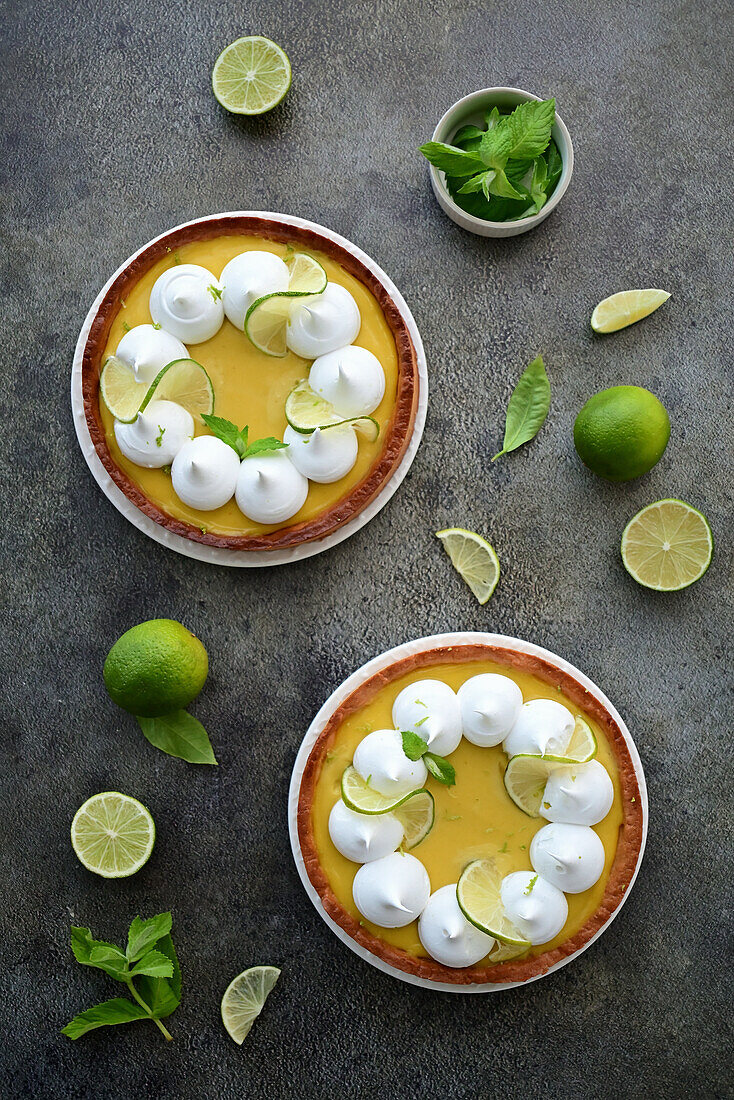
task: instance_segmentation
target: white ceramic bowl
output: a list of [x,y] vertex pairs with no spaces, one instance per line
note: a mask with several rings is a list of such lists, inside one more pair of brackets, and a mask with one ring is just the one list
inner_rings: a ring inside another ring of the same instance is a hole
[[[447,189],[444,174],[431,165],[430,174],[433,190],[441,207],[452,220],[463,228],[477,235],[488,237],[510,237],[528,232],[543,221],[556,207],[567,190],[573,170],[574,158],[573,148],[568,129],[557,113],[552,132],[563,162],[562,172],[553,194],[539,213],[517,222],[495,222],[476,217],[466,212],[454,202]],[[540,97],[517,88],[495,87],[477,91],[460,99],[443,115],[433,134],[433,140],[449,144],[459,128],[467,124],[483,125],[485,111],[495,106],[502,110],[511,110],[521,103],[530,100],[540,101]]]

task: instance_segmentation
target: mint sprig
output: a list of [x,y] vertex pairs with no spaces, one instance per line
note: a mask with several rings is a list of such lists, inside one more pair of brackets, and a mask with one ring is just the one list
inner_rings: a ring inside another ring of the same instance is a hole
[[412,762],[422,758],[428,771],[441,783],[448,786],[455,785],[455,770],[448,760],[436,754],[429,752],[426,741],[412,730],[401,731],[402,745],[405,754]]
[[146,920],[136,917],[130,926],[126,951],[108,942],[94,939],[87,927],[71,927],[71,945],[75,958],[80,964],[101,969],[112,978],[126,986],[133,999],[116,998],[100,1003],[77,1015],[61,1031],[73,1041],[95,1028],[148,1019],[153,1020],[166,1039],[173,1037],[161,1021],[178,1007],[181,997],[181,976],[171,937],[171,914],[167,911]]
[[241,459],[276,450],[285,449],[288,445],[273,437],[264,437],[248,443],[248,426],[240,429],[232,422],[224,418],[209,414],[202,414],[201,419],[215,436],[233,448]]

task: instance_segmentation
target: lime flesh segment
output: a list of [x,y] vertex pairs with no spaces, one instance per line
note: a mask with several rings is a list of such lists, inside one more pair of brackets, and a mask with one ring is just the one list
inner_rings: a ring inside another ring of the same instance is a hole
[[214,411],[214,390],[210,379],[205,369],[192,359],[175,360],[165,366],[150,384],[136,382],[132,370],[115,356],[110,356],[105,363],[100,378],[100,393],[105,404],[115,419],[125,423],[132,423],[153,399],[172,401],[187,409],[195,418]]
[[596,306],[591,316],[591,328],[598,333],[611,333],[628,326],[644,318],[653,312],[669,299],[670,293],[657,289],[638,289],[619,292],[607,297]]
[[675,591],[685,588],[700,578],[707,570],[713,555],[713,538],[710,526],[704,515],[685,502],[674,499],[665,499],[650,504],[635,515],[627,525],[622,536],[621,553],[625,568],[639,584],[657,591]]
[[486,604],[496,587],[500,576],[500,564],[495,550],[481,535],[461,528],[449,528],[436,533],[457,571],[469,586],[480,604]]
[[289,319],[296,304],[303,305],[303,298],[323,294],[327,281],[326,272],[319,262],[306,253],[296,253],[288,262],[290,276],[287,290],[266,295],[252,303],[247,312],[244,325],[246,335],[259,350],[272,357],[284,357],[287,353],[286,337]]
[[435,802],[432,794],[426,790],[418,790],[412,794],[400,805],[395,809],[394,813],[403,826],[404,833],[403,849],[408,850],[413,849],[425,839],[432,829],[435,819]]
[[418,792],[410,792],[399,797],[382,795],[371,787],[362,778],[353,766],[349,765],[345,770],[342,776],[341,787],[341,796],[346,806],[356,812],[373,815],[386,813],[395,810]]
[[569,757],[545,756],[526,754],[518,754],[510,759],[505,771],[504,784],[508,794],[514,803],[527,815],[534,818],[540,817],[541,802],[548,778],[553,771],[565,767],[572,767],[580,762]]
[[529,947],[529,943],[521,945],[504,943],[496,939],[495,945],[488,957],[488,962],[490,966],[516,959],[525,954]]
[[226,47],[218,57],[212,72],[212,86],[215,97],[224,108],[232,113],[251,115],[262,114],[276,106],[285,96],[291,84],[291,67],[287,54],[276,44],[263,36],[247,36],[237,40]]
[[457,901],[466,918],[479,929],[503,943],[527,949],[531,945],[505,915],[500,892],[502,878],[493,859],[479,859],[471,862],[463,871],[457,884]]
[[291,295],[314,295],[323,293],[326,287],[327,281],[326,271],[316,259],[307,253],[298,252],[294,254],[287,264],[290,273],[288,289],[285,293]]
[[128,877],[139,870],[149,859],[155,842],[155,826],[151,814],[137,799],[115,792],[103,792],[89,798],[75,814],[71,827],[71,841],[75,854],[87,869],[106,878]]
[[138,412],[150,389],[150,384],[137,382],[130,367],[113,355],[106,360],[100,376],[100,396],[115,419],[124,423],[131,423],[136,419]]
[[595,735],[586,721],[581,716],[577,716],[573,733],[565,754],[566,758],[575,762],[586,762],[594,758],[597,752],[597,743]]
[[377,441],[380,430],[379,423],[372,417],[368,416],[345,419],[335,412],[333,405],[311,388],[307,380],[301,380],[293,389],[287,399],[285,409],[286,418],[290,426],[301,434],[309,434],[318,428],[323,430],[328,428],[346,424],[350,424],[371,442]]
[[248,969],[236,977],[227,988],[221,1001],[221,1015],[223,1024],[228,1034],[240,1046],[248,1034],[254,1021],[261,1012],[268,997],[281,974],[281,970],[272,966],[257,966]]

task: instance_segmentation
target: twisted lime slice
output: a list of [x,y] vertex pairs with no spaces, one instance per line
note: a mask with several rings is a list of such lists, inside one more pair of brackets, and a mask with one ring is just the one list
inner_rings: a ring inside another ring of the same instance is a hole
[[395,809],[394,813],[403,826],[404,833],[403,849],[408,850],[413,849],[425,839],[432,829],[435,819],[435,804],[433,796],[428,790],[421,789],[408,796],[406,800]]
[[255,966],[244,971],[231,982],[224,994],[221,1004],[221,1015],[224,1026],[228,1034],[240,1046],[248,1034],[254,1021],[261,1012],[268,996],[274,987],[281,973],[280,969],[272,966]]
[[105,362],[100,378],[100,394],[109,411],[119,421],[131,424],[153,399],[172,401],[184,407],[196,418],[214,411],[214,389],[205,368],[190,358],[175,360],[164,367],[150,384],[137,382],[130,367],[114,356],[110,356]]
[[244,329],[253,344],[267,355],[274,357],[284,357],[287,353],[286,339],[288,322],[297,299],[322,294],[327,284],[326,272],[320,263],[307,253],[297,253],[287,262],[290,273],[288,290],[265,295],[256,300],[249,308],[245,317]]
[[341,796],[346,806],[356,812],[373,815],[385,813],[395,810],[418,792],[410,792],[399,797],[382,795],[371,787],[362,778],[353,766],[349,765],[345,770],[342,776],[341,787]]
[[309,434],[318,428],[325,429],[349,423],[372,443],[377,440],[380,430],[379,422],[370,416],[344,418],[335,412],[333,405],[311,388],[307,380],[302,380],[296,384],[286,400],[285,412],[287,421],[293,429],[301,434]]
[[502,943],[526,949],[531,945],[505,915],[500,892],[502,878],[493,859],[484,858],[472,861],[463,871],[457,884],[457,901],[466,918],[479,929]]

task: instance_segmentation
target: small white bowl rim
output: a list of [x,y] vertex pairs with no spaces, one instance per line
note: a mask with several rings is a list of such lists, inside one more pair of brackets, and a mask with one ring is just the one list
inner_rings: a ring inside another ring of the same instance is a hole
[[[523,232],[532,228],[544,220],[558,204],[568,188],[574,165],[574,153],[572,141],[568,129],[560,115],[556,112],[554,124],[558,126],[567,144],[567,157],[562,156],[563,166],[561,176],[553,194],[540,212],[527,219],[523,219]],[[519,88],[506,86],[497,86],[477,90],[461,98],[446,110],[435,127],[432,140],[444,140],[437,136],[454,113],[461,113],[458,109],[466,107],[467,111],[475,101],[499,94],[509,94],[521,96],[528,100],[543,101],[535,94]],[[505,221],[496,221],[479,218],[464,211],[452,198],[439,171],[434,165],[429,165],[430,173],[435,185],[440,188],[445,199],[466,223],[476,226],[506,227],[509,223]]]

